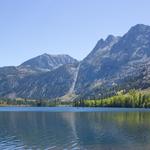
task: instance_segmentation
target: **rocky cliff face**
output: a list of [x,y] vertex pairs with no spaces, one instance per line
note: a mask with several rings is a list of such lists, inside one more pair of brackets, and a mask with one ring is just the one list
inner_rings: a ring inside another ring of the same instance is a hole
[[150,63],[150,27],[142,24],[138,24],[130,29],[126,34],[121,37],[117,37],[110,35],[105,39],[100,39],[94,48],[88,56],[79,63],[78,61],[67,55],[59,55],[55,56],[46,54],[36,57],[25,62],[17,67],[8,67],[0,68],[0,96],[12,96],[28,98],[44,99],[45,98],[56,98],[64,96],[72,93],[79,97],[85,98],[95,96],[100,96],[105,93],[109,93],[113,89],[117,87],[121,89],[138,88],[146,88],[150,86],[150,71],[149,67]]

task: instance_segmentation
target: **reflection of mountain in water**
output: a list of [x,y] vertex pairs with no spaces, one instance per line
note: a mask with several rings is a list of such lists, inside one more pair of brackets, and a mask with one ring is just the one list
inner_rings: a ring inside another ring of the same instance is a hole
[[150,113],[146,112],[108,112],[76,113],[70,112],[72,113],[63,113],[29,112],[4,112],[0,114],[0,148],[11,148],[15,149],[15,147],[21,148],[43,149],[49,148],[60,149],[66,149],[80,148],[91,149],[98,149],[102,148],[103,150],[111,148],[113,150],[121,148],[124,149],[133,150],[144,149],[148,150],[150,147],[150,123],[149,116],[150,118]]

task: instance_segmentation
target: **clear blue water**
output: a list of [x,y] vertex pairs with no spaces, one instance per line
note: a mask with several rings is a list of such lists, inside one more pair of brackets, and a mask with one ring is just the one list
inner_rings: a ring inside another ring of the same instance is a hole
[[20,149],[43,149],[47,150],[51,149],[58,150],[68,150],[72,149],[75,150],[79,149],[84,150],[150,150],[150,109],[133,109],[111,108],[83,108],[61,107],[41,108],[43,107],[0,107],[0,150],[7,149],[7,150]]

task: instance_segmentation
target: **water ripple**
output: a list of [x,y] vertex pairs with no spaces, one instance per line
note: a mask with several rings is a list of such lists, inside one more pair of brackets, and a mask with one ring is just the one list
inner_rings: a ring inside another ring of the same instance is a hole
[[150,150],[150,112],[118,112],[111,113],[113,112],[56,112],[0,112],[0,150],[33,150],[80,150],[78,149],[87,150]]

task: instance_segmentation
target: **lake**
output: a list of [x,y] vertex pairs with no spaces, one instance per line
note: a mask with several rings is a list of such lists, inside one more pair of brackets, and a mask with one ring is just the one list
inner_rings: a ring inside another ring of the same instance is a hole
[[83,108],[61,107],[50,107],[52,108],[44,107],[0,107],[0,149],[14,150],[20,149],[24,149],[65,150],[79,150],[77,149],[86,150],[150,150],[150,109],[135,109],[113,108]]

